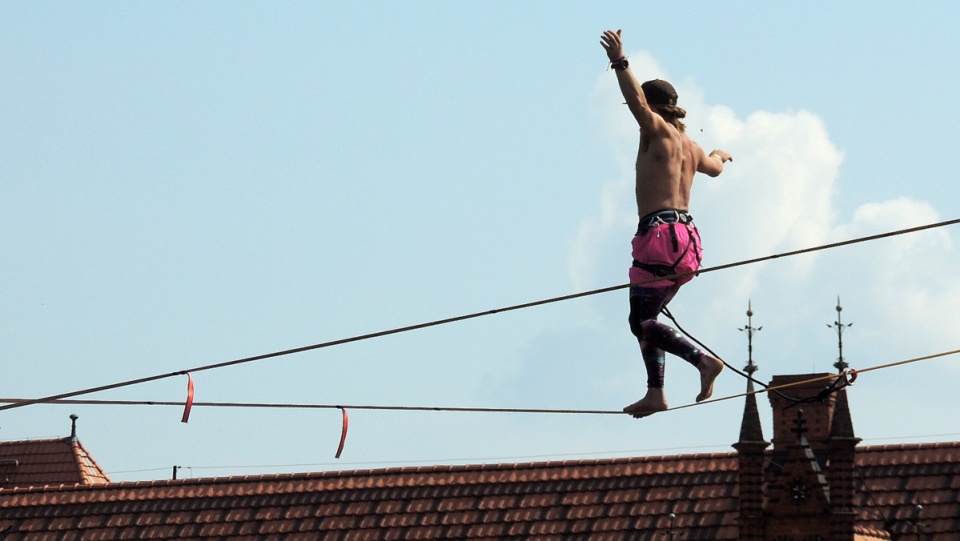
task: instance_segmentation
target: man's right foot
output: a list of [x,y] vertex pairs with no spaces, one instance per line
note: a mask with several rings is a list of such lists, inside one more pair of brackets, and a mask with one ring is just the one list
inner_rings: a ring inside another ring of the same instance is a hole
[[724,366],[722,361],[709,355],[703,353],[696,368],[700,371],[701,387],[701,392],[696,398],[696,402],[701,402],[708,399],[712,396],[714,384],[715,380],[722,370]]
[[669,407],[663,389],[659,389],[651,388],[642,399],[634,403],[623,408],[624,412],[629,414],[635,418],[640,418],[648,416],[658,412],[667,410]]

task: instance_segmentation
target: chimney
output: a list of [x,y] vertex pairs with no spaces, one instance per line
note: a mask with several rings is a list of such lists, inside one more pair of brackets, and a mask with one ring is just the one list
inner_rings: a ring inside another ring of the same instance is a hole
[[826,451],[831,432],[836,393],[830,393],[820,396],[838,375],[833,373],[774,376],[770,386],[776,390],[767,393],[773,410],[773,439],[774,453],[786,452],[789,446],[797,442],[796,425],[796,409],[802,407],[805,424],[805,437],[811,449],[819,455]]
[[[773,448],[768,471],[767,500],[768,526],[776,523],[776,533],[793,535],[801,532],[832,540],[853,540],[857,514],[854,507],[855,493],[855,447],[860,440],[854,434],[846,391],[834,385],[836,378],[845,378],[843,374],[803,374],[786,376],[775,376],[770,384],[777,389],[768,393],[774,416]],[[823,517],[818,522],[810,523],[810,516]]]

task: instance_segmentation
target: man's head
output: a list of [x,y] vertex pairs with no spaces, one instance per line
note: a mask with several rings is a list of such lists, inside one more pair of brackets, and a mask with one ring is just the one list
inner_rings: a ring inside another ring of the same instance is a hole
[[673,124],[683,132],[685,126],[680,120],[686,117],[686,111],[675,104],[677,104],[678,94],[674,88],[669,82],[658,79],[645,82],[640,86],[644,94],[648,105],[662,116],[669,122]]
[[656,79],[642,83],[641,87],[646,98],[647,103],[652,106],[659,105],[677,106],[678,95],[675,89],[669,82],[660,79]]

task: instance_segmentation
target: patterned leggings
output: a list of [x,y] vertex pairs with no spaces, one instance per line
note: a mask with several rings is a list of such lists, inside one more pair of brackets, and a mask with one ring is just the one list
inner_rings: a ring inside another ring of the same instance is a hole
[[697,367],[700,363],[701,351],[674,329],[656,320],[660,310],[670,302],[679,289],[679,285],[664,287],[630,287],[630,309],[629,320],[631,331],[638,339],[648,378],[647,385],[651,388],[662,388],[664,384],[665,351],[677,356]]

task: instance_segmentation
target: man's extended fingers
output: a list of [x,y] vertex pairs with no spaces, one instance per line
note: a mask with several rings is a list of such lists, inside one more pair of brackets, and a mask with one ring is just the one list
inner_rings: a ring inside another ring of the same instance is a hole
[[601,43],[604,47],[608,49],[613,48],[618,48],[622,46],[619,34],[619,31],[615,32],[608,30],[603,33],[601,37]]

